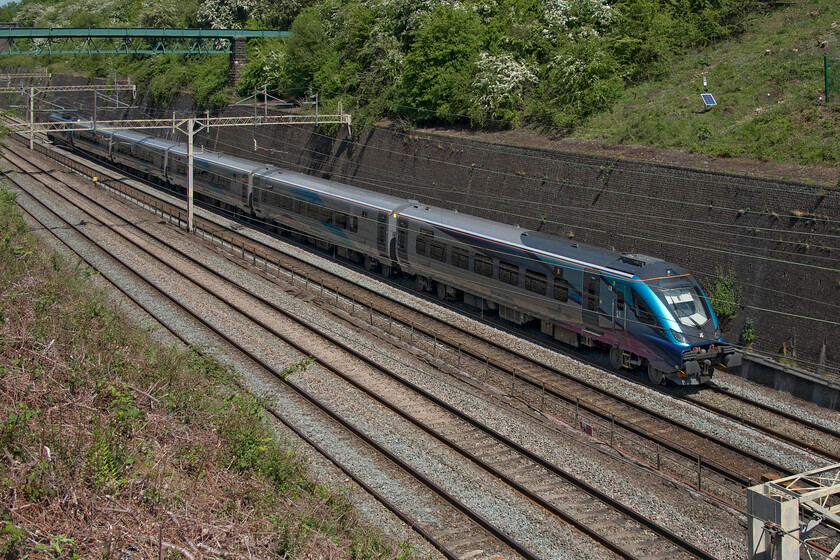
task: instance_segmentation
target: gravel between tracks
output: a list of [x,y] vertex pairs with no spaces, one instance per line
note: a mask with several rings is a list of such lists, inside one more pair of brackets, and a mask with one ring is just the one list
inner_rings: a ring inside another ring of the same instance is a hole
[[[397,349],[382,348],[381,359],[389,359],[408,379],[449,402],[465,408],[497,430],[539,452],[551,460],[678,533],[693,538],[698,545],[724,559],[746,557],[744,517],[711,504],[687,488],[648,471],[627,468],[628,462],[617,460],[612,453],[572,430],[561,436],[555,431],[546,431],[514,411],[494,393],[484,393],[434,369],[426,363],[404,355],[396,359]],[[449,311],[331,262],[327,267],[374,289],[395,294],[408,305],[436,309],[439,316],[507,341],[512,346],[649,407],[665,410],[677,420],[720,435],[740,446],[771,457],[795,470],[808,470],[824,464],[798,450],[783,446],[751,430],[703,413],[693,406],[658,394],[636,384],[609,376],[565,357]],[[464,469],[448,455],[448,451],[432,445],[420,447],[383,414],[375,412],[365,398],[357,398],[335,381],[327,379],[313,367],[304,373],[292,377],[322,396],[345,399],[338,403],[352,420],[379,434],[382,442],[401,454],[412,455],[431,474],[453,482],[465,476]],[[575,539],[574,532],[528,515],[511,516],[506,496],[482,475],[476,475],[474,489],[464,500],[482,502],[482,509],[524,533],[534,533],[533,542],[526,543],[550,558],[599,558],[597,548]],[[254,274],[247,273],[199,240],[156,223],[132,205],[116,202],[123,217],[175,237],[193,254],[256,291],[270,295],[279,304],[303,316],[338,329],[332,316],[294,296],[300,287],[279,288]],[[308,424],[331,448],[342,449],[343,442],[335,439],[328,425],[315,427],[305,411],[299,411],[288,391],[278,388],[276,382],[251,366],[232,361],[256,393],[270,393],[283,411]],[[363,493],[353,489],[348,492],[369,521],[383,525],[393,538],[417,543],[422,550],[428,547]],[[716,380],[756,398],[775,400],[771,391],[722,374]],[[167,321],[177,322],[192,341],[208,343],[192,324],[154,302]],[[313,471],[335,484],[345,484],[344,476],[318,458],[313,458]],[[300,358],[281,348],[265,348],[261,351],[280,367]],[[368,353],[382,341],[361,336],[358,330],[341,327],[347,338],[361,344]],[[831,413],[786,400],[785,406],[829,422]],[[250,235],[268,245],[286,245],[256,232]],[[371,472],[369,476],[387,486],[391,481],[381,473]],[[286,248],[312,261],[318,258],[294,248]],[[70,208],[64,210],[77,221],[83,219]],[[254,330],[254,344],[260,346],[260,334]],[[200,303],[214,313],[212,302]]]

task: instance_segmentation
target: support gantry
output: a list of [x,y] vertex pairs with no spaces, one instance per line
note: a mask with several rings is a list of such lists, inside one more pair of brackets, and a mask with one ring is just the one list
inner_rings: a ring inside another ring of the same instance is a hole
[[61,121],[18,123],[4,125],[10,130],[16,132],[30,131],[30,150],[35,132],[87,130],[96,129],[124,130],[129,129],[169,129],[187,134],[188,144],[188,228],[190,232],[194,231],[193,220],[193,138],[195,133],[205,128],[239,126],[307,124],[345,124],[350,130],[351,124],[351,116],[342,112],[341,105],[339,105],[339,115],[289,115],[242,117],[215,117],[178,119],[173,115],[172,119],[147,119],[96,121]]
[[798,560],[803,557],[811,559],[822,558],[834,560],[840,558],[840,463],[754,486],[747,489],[749,525],[748,537],[749,560]]

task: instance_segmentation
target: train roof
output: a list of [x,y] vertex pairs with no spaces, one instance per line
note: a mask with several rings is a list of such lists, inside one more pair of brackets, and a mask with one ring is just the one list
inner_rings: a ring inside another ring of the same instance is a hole
[[392,212],[409,202],[405,199],[362,189],[341,183],[275,167],[260,175],[271,181],[282,183],[298,188],[313,191],[322,196],[333,197],[373,208],[380,211]]
[[593,267],[625,277],[636,277],[641,280],[649,280],[682,275],[686,274],[684,270],[673,264],[657,258],[646,255],[615,251],[536,231],[508,225],[481,218],[412,201],[411,205],[400,212],[401,215],[413,220],[457,232],[463,235],[474,236],[528,251],[535,251],[545,255],[556,257],[568,265],[583,268]]
[[[607,249],[481,218],[355,187],[341,183],[275,167],[275,166],[217,152],[201,151],[193,155],[196,160],[215,163],[242,172],[255,173],[264,178],[314,192],[322,196],[330,196],[386,212],[399,212],[404,217],[469,236],[479,237],[500,244],[557,258],[570,265],[585,268],[594,267],[605,272],[612,272],[625,277],[635,277],[646,282],[688,275],[684,268],[651,256]],[[188,149],[186,144],[163,139],[132,130],[97,129],[129,141],[145,144],[186,157]]]
[[[221,152],[201,151],[193,154],[194,160],[202,161],[222,166],[238,171],[250,173],[255,173],[264,170],[273,169],[272,165],[229,155]],[[177,147],[173,147],[172,152],[180,154],[187,155],[187,148],[179,144]]]

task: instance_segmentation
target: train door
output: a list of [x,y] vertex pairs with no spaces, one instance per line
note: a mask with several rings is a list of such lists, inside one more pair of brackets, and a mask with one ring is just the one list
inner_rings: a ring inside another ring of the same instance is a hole
[[250,199],[251,187],[253,176],[249,173],[245,172],[239,177],[234,173],[232,181],[236,182],[238,178],[240,192],[240,204],[243,209],[248,207]]
[[408,240],[408,219],[401,216],[397,220],[397,246],[398,258],[400,262],[406,262],[408,258],[407,252]]
[[594,273],[584,272],[584,285],[582,301],[582,310],[584,329],[597,334],[601,333],[599,322],[600,292],[601,279],[600,274]]
[[387,256],[388,247],[388,219],[389,213],[380,211],[378,214],[377,233],[377,247],[380,255],[384,257]]
[[616,324],[615,319],[617,298],[616,297],[615,287],[605,282],[600,290],[598,315],[599,313],[599,325],[602,330],[611,331],[615,331]]
[[[248,184],[247,188],[249,193],[248,197],[251,215],[254,216],[260,211],[260,203],[261,205],[260,194],[261,190],[256,190],[257,180],[253,172],[248,175]],[[263,188],[264,186],[264,180],[261,181]]]
[[619,337],[623,336],[626,329],[626,321],[627,309],[626,294],[624,286],[620,285],[616,285],[614,288],[615,299],[613,308],[614,326],[614,330]]

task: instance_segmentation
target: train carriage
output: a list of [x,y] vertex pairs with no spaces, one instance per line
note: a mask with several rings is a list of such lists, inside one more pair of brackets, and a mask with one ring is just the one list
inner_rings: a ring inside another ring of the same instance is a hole
[[[194,184],[197,198],[226,210],[244,214],[257,222],[302,238],[388,276],[397,271],[414,279],[416,286],[443,299],[459,299],[480,309],[497,311],[499,316],[517,325],[538,324],[542,332],[572,346],[604,347],[614,367],[645,367],[654,384],[669,379],[678,384],[700,384],[710,379],[716,366],[736,367],[742,359],[735,347],[722,338],[716,318],[698,283],[679,266],[653,257],[613,251],[576,242],[326,180],[219,153],[201,152],[194,154]],[[187,185],[187,149],[185,144],[154,138],[138,132],[94,129],[71,132],[50,132],[52,139],[131,169],[183,192]]]
[[353,187],[289,171],[274,168],[269,172],[258,176],[255,181],[254,206],[255,214],[275,226],[292,229],[309,237],[324,249],[336,248],[337,254],[358,262],[364,262],[368,270],[381,269],[387,276],[395,268],[396,261],[392,248],[384,241],[393,237],[393,218],[394,210],[407,204],[403,199],[381,195]]

